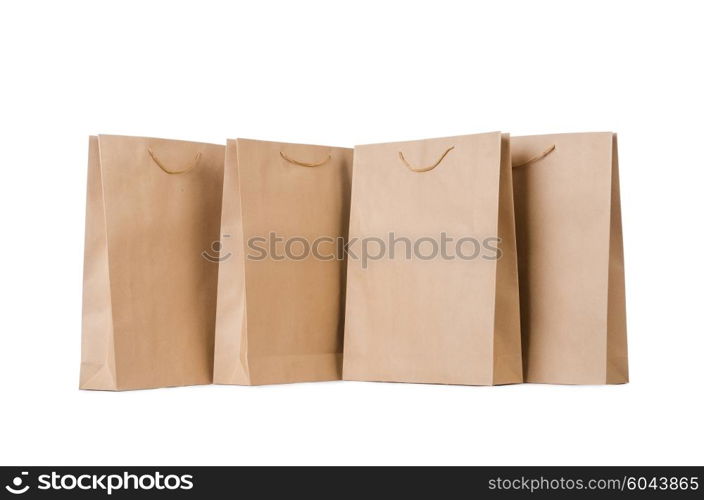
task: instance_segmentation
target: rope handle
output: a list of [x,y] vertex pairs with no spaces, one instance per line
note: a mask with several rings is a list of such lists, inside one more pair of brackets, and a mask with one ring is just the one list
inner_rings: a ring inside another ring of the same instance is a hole
[[425,166],[415,167],[410,163],[406,159],[402,151],[398,151],[399,158],[405,165],[408,169],[416,173],[427,172],[437,167],[443,160],[449,152],[455,148],[454,144],[444,152],[435,163]]
[[556,146],[557,145],[553,144],[541,153],[538,154],[521,163],[512,165],[513,168],[523,167],[538,161],[544,158],[556,150]]
[[196,154],[194,159],[190,165],[185,168],[181,170],[173,170],[168,168],[161,162],[157,156],[152,150],[151,148],[148,148],[148,152],[150,156],[156,165],[162,170],[166,173],[172,175],[180,174],[184,174],[195,168],[198,164],[201,158],[201,153],[199,152]]
[[332,156],[328,155],[325,159],[319,162],[312,162],[314,163],[305,162],[293,159],[289,157],[280,150],[280,156],[286,161],[292,164],[305,167],[316,167],[321,166],[331,160]]

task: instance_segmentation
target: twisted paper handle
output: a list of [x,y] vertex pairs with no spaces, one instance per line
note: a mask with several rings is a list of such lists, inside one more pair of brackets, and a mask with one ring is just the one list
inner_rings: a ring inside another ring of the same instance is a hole
[[305,167],[316,167],[326,164],[331,158],[331,154],[325,159],[319,162],[311,163],[301,161],[290,158],[281,151],[280,152],[281,157],[286,161],[292,164]]
[[439,165],[449,152],[455,148],[454,144],[444,152],[435,163],[425,166],[415,167],[408,162],[405,157],[401,150],[398,154],[400,159],[405,165],[408,169],[412,171],[417,173],[426,172],[431,170],[435,168]]
[[173,170],[168,168],[161,162],[157,156],[152,150],[151,148],[148,148],[148,152],[155,164],[160,168],[166,173],[171,175],[178,174],[182,174],[186,173],[195,168],[198,164],[201,157],[201,153],[199,151],[196,155],[192,163],[187,167],[181,170]]
[[544,158],[557,149],[555,144],[554,144],[541,153],[521,163],[512,165],[513,168],[522,167],[527,165],[538,161]]

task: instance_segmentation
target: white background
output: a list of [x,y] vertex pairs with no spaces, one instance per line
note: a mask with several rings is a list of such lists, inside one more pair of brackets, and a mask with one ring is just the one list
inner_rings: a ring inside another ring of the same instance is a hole
[[[703,300],[702,230],[704,165],[703,136],[702,16],[696,2],[477,2],[411,1],[296,2],[124,1],[108,2],[1,2],[0,7],[0,218],[0,305],[0,464],[142,464],[702,464]],[[626,261],[631,384],[620,386],[588,387],[521,385],[489,388],[341,382],[251,388],[215,386],[115,393],[78,391],[84,215],[88,134],[103,133],[164,137],[223,143],[228,136],[345,146],[492,131],[520,134],[613,130],[619,133]]]

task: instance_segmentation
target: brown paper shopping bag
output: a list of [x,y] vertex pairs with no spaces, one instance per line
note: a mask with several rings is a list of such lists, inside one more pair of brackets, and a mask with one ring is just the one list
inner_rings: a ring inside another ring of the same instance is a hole
[[219,236],[224,146],[158,139],[102,135],[90,138],[85,249],[82,343],[80,387],[84,389],[119,390],[211,383],[218,266],[201,255]]
[[522,382],[518,289],[509,138],[499,132],[428,140],[359,146],[355,148],[350,231],[344,362],[344,380],[356,380],[485,385]]
[[222,226],[222,242],[218,297],[214,376],[215,383],[248,385],[333,380],[341,378],[345,264],[339,247],[348,230],[352,153],[350,149],[237,139],[228,141],[225,162]]
[[542,383],[587,384],[626,383],[628,379],[623,253],[616,137],[611,133],[582,133],[519,137],[512,138],[516,219],[518,242],[523,343],[526,381]]

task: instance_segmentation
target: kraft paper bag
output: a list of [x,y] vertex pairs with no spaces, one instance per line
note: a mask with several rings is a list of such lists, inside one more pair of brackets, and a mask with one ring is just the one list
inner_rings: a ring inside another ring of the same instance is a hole
[[122,390],[211,383],[218,267],[202,255],[219,237],[224,146],[158,139],[102,135],[89,138],[89,154],[83,302],[82,354],[80,385],[81,389]]
[[514,184],[520,279],[523,349],[527,382],[572,384],[607,384],[628,382],[628,374],[623,251],[616,135],[611,133],[576,133],[511,138],[514,167]]
[[[359,146],[355,148],[352,196],[343,379],[347,380],[482,385],[517,383],[522,381],[518,286],[509,137],[497,132],[438,139]],[[442,246],[442,233],[453,242]]]
[[352,161],[352,149],[238,139],[227,141],[222,216],[222,238],[215,349],[214,383],[248,385],[335,380],[341,378],[345,267],[344,254],[338,248],[347,235]]

